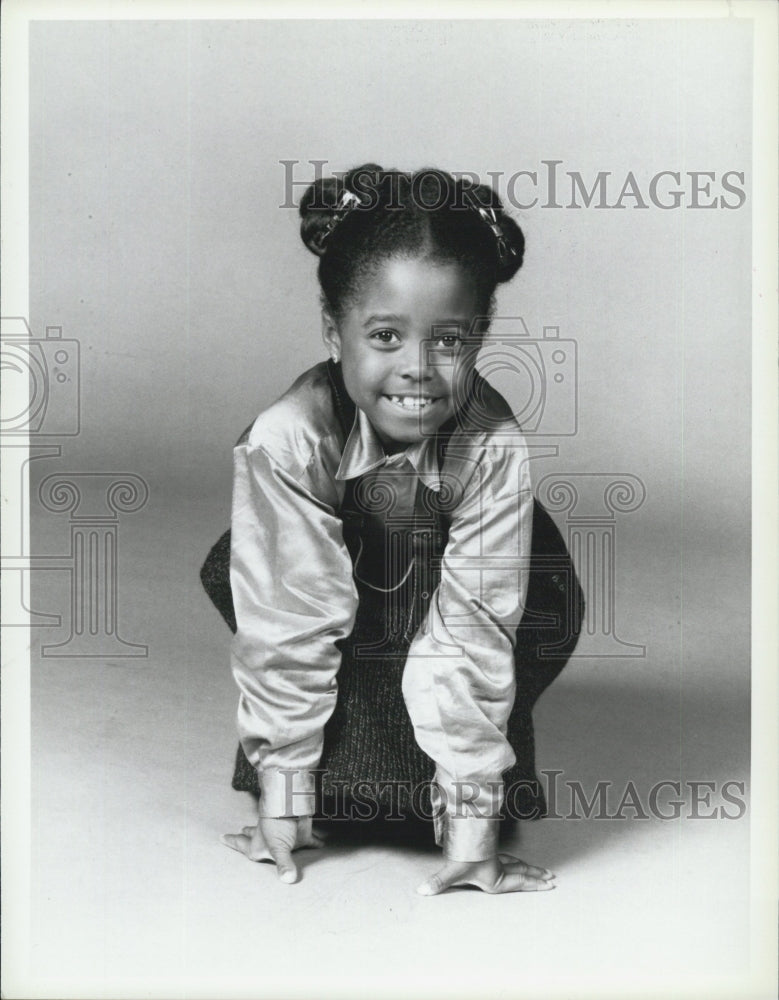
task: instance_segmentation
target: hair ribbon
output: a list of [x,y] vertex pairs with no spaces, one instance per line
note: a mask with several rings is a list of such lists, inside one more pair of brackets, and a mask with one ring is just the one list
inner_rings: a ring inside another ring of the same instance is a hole
[[496,240],[499,262],[504,263],[509,256],[517,256],[516,249],[508,244],[499,225],[496,213],[493,208],[484,206],[468,189],[463,190],[463,195],[469,206],[478,213],[482,220],[491,230]]
[[328,222],[311,242],[310,246],[320,256],[324,253],[326,242],[334,230],[353,210],[362,205],[361,199],[350,190],[344,189],[335,204],[332,215]]

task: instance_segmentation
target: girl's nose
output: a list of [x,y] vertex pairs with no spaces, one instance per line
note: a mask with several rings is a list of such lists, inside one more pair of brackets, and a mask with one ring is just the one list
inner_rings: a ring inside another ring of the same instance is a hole
[[434,373],[434,369],[430,362],[430,350],[428,345],[424,343],[410,343],[402,353],[400,360],[400,376],[408,381],[421,382],[428,382],[432,380]]

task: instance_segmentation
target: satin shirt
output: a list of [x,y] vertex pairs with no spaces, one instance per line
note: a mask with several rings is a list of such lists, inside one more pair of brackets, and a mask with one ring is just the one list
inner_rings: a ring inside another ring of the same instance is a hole
[[403,672],[402,691],[419,747],[435,762],[435,834],[447,860],[472,861],[493,857],[497,851],[498,813],[503,797],[502,773],[516,761],[505,731],[515,695],[515,634],[523,612],[527,589],[533,506],[527,445],[506,401],[476,374],[476,407],[460,409],[440,469],[434,438],[426,438],[389,457],[365,414],[358,407],[350,433],[345,436],[335,411],[325,362],[302,374],[285,394],[260,415],[235,449],[230,573],[237,627],[231,650],[232,671],[239,688],[238,729],[244,751],[259,775],[261,816],[314,814],[314,772],[322,756],[324,727],[334,708],[341,655],[336,643],[350,635],[357,609],[358,595],[338,513],[347,481],[370,472],[392,490],[400,508],[412,505],[418,478],[433,490],[446,492],[451,519],[448,541],[441,562],[440,584],[430,598],[428,613],[412,641]]

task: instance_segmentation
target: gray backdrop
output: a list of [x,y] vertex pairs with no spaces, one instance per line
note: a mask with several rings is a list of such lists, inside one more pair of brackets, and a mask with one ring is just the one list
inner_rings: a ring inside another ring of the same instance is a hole
[[[62,626],[33,632],[34,967],[59,980],[51,996],[104,996],[108,980],[129,996],[128,976],[213,978],[215,996],[231,972],[245,974],[250,996],[258,972],[310,971],[313,982],[336,982],[343,955],[364,955],[370,977],[393,954],[425,969],[445,911],[451,960],[478,946],[503,965],[494,982],[518,984],[527,970],[565,971],[597,983],[605,968],[632,976],[742,971],[748,959],[748,816],[736,822],[546,822],[522,826],[523,856],[561,870],[561,889],[531,912],[465,892],[420,907],[412,889],[434,863],[428,856],[330,853],[292,890],[220,845],[217,836],[252,820],[252,807],[229,790],[237,694],[230,678],[226,630],[198,587],[197,567],[229,517],[232,443],[240,431],[304,369],[322,358],[314,259],[299,241],[295,208],[285,208],[283,160],[298,160],[296,178],[311,178],[313,158],[339,170],[369,160],[406,169],[430,165],[503,177],[536,170],[543,200],[543,161],[560,160],[561,185],[577,171],[590,188],[599,171],[609,171],[609,205],[632,170],[643,194],[660,171],[711,172],[717,199],[727,171],[744,172],[742,207],[692,208],[691,180],[684,176],[680,208],[535,208],[515,211],[527,237],[526,264],[497,300],[500,316],[522,317],[535,341],[552,326],[578,358],[576,433],[549,439],[558,453],[533,463],[536,481],[552,473],[591,489],[580,510],[556,512],[561,528],[613,549],[576,554],[592,613],[575,658],[536,710],[539,764],[581,781],[637,782],[642,794],[658,780],[748,780],[749,753],[751,300],[751,25],[732,17],[718,21],[86,22],[32,24],[30,34],[30,325],[38,338],[52,325],[80,343],[80,434],[59,439],[62,456],[32,462],[33,546],[37,554],[68,552],[69,515],[40,509],[36,485],[52,471],[132,473],[148,483],[149,503],[119,519],[118,609],[122,638],[148,647],[146,656],[63,660],[40,645],[67,639],[73,578],[61,571],[33,574],[35,608],[62,614]],[[636,492],[632,511],[605,510],[602,483],[629,478]],[[59,392],[46,415],[51,435],[71,402]],[[523,385],[504,372],[499,385],[511,395]],[[247,949],[247,927],[262,928]]]
[[[610,171],[608,203],[615,203],[627,171],[633,171],[646,200],[650,178],[663,170],[715,172],[714,195],[726,171],[745,171],[746,204],[736,210],[691,208],[690,180],[680,209],[595,208],[533,208],[515,213],[527,236],[526,263],[515,282],[500,291],[499,314],[523,317],[533,338],[552,325],[578,346],[578,433],[557,439],[558,456],[537,465],[536,478],[551,471],[636,475],[647,487],[644,505],[619,523],[618,587],[637,597],[631,640],[667,642],[676,656],[681,618],[691,643],[747,640],[750,450],[750,274],[751,40],[749,23],[719,20],[690,22],[88,22],[32,24],[30,185],[31,325],[37,337],[52,323],[81,342],[81,434],[67,443],[67,467],[133,471],[148,480],[153,503],[170,494],[180,514],[193,497],[213,497],[215,533],[228,517],[232,442],[242,428],[304,369],[322,357],[314,260],[298,239],[296,210],[286,206],[284,160],[297,160],[295,180],[313,177],[312,159],[338,170],[369,160],[406,169],[429,165],[476,172],[501,171],[500,192],[518,170],[537,171],[543,200],[545,160],[561,160],[559,171],[579,172],[589,188],[599,171]],[[519,199],[529,201],[530,183],[525,177],[514,188]],[[561,175],[559,201],[568,205],[570,183]],[[747,677],[745,661],[727,667]]]

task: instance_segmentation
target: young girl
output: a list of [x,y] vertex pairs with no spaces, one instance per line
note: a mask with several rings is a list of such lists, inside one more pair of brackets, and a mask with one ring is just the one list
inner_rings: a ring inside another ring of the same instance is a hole
[[575,648],[584,603],[566,549],[553,522],[532,495],[527,446],[507,403],[475,370],[497,284],[511,279],[523,263],[524,237],[492,191],[428,169],[411,175],[367,165],[310,186],[300,204],[302,240],[319,258],[323,338],[331,358],[311,368],[245,432],[236,446],[232,527],[210,553],[201,575],[208,592],[234,631],[232,670],[240,691],[238,722],[241,741],[232,786],[259,794],[258,824],[222,840],[252,860],[273,859],[283,882],[299,879],[292,851],[322,843],[312,828],[312,818],[425,820],[443,851],[443,866],[418,888],[428,896],[465,883],[493,892],[552,889],[553,874],[498,851],[499,819],[540,816],[546,807],[535,772],[531,707]]

